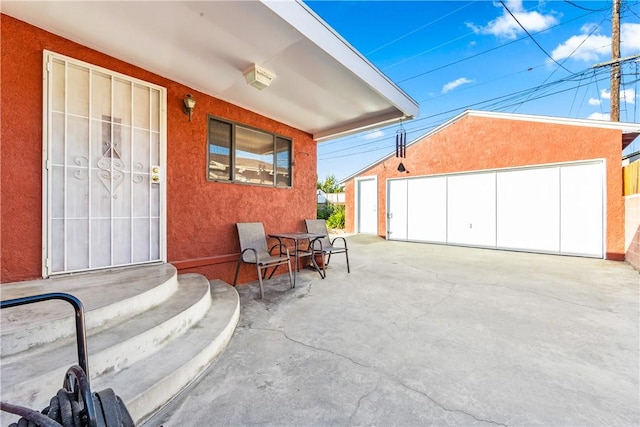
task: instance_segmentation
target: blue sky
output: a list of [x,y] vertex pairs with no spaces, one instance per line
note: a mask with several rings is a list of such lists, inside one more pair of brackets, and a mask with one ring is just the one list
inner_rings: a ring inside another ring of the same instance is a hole
[[[609,67],[591,68],[611,59],[611,25],[612,1],[510,1],[477,1],[308,1],[304,2],[420,105],[420,116],[403,124],[407,132],[407,140],[411,141],[470,107],[481,110],[578,118],[609,119]],[[328,174],[343,179],[395,150],[396,125],[322,143],[318,147],[318,178],[321,182]],[[621,122],[640,122],[640,103],[639,61],[630,61],[622,65]],[[640,0],[623,0],[621,12],[621,57],[640,54]]]

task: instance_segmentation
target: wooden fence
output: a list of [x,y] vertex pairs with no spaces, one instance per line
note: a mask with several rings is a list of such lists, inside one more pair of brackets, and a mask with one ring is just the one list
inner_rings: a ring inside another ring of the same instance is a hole
[[636,160],[636,161],[628,165],[623,167],[624,196],[640,193],[640,160]]

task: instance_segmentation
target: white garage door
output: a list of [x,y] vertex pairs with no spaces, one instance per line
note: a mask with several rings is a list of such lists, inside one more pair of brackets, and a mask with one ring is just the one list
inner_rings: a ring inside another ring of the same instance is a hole
[[604,162],[599,160],[572,164],[547,165],[532,167],[394,180],[388,180],[388,231],[390,239],[427,242],[595,257],[602,258],[604,253]]
[[409,197],[407,201],[408,207],[407,218],[407,231],[408,239],[414,241],[426,241],[431,242],[446,243],[447,239],[447,178],[443,176],[439,177],[420,178],[408,180],[408,191]]
[[407,191],[408,187],[408,180],[392,180],[388,181],[388,196],[389,194],[387,215],[389,226],[387,229],[388,237],[397,240],[407,240],[408,235],[407,231],[408,219],[407,215],[408,211],[408,205],[407,201],[409,200]]
[[448,176],[448,217],[447,225],[448,243],[466,245],[488,247],[496,247],[496,197],[495,172]]
[[497,174],[497,246],[502,248],[548,252],[560,252],[560,204],[559,167],[522,170],[502,171]]
[[604,256],[604,190],[603,179],[604,171],[603,162],[583,165],[564,166],[560,169],[561,207],[560,211],[561,215],[560,253],[600,257]]

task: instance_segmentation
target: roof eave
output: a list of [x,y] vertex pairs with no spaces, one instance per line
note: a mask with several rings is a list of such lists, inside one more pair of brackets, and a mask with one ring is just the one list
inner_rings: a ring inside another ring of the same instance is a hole
[[[398,120],[412,118],[419,114],[419,104],[406,93],[361,54],[339,34],[330,27],[312,10],[300,0],[295,1],[299,8],[291,7],[291,2],[284,2],[280,0],[261,0],[261,2],[307,38],[332,57],[381,96],[389,101],[392,106],[397,110],[395,115]],[[352,133],[389,123],[388,113],[382,113],[379,121],[372,120],[364,126],[358,121],[354,122]],[[336,131],[329,129],[318,133],[318,137],[324,140],[344,135],[347,130],[340,130]],[[349,124],[342,124],[341,128],[349,128]]]

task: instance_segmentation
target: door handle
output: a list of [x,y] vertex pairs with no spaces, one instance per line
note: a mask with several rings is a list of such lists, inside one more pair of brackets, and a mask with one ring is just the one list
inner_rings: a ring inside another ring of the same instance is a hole
[[161,183],[161,170],[160,166],[154,165],[151,169],[151,182],[157,184]]

